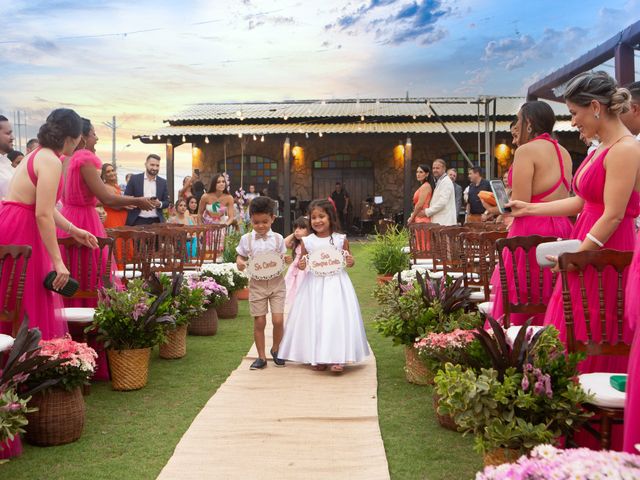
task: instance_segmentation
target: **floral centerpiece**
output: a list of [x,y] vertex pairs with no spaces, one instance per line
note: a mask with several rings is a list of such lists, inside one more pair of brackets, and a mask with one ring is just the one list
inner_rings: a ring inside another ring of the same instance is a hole
[[547,443],[534,448],[528,456],[522,456],[514,463],[507,463],[496,466],[489,466],[476,475],[476,480],[506,480],[529,479],[533,480],[554,479],[635,479],[640,478],[640,456],[628,453],[613,451],[595,451],[587,448],[571,449],[558,449]]
[[442,365],[447,363],[460,364],[478,368],[483,366],[487,366],[488,358],[485,354],[473,330],[456,329],[451,332],[431,332],[416,340],[414,346],[419,354],[433,370],[437,370]]
[[189,292],[190,300],[185,301],[186,305],[192,301],[197,292],[198,297],[202,296],[203,304],[201,311],[191,320],[188,331],[192,335],[210,336],[217,334],[218,322],[217,308],[229,300],[228,292],[226,288],[218,284],[213,278],[206,276],[193,276],[188,279],[186,288]]
[[111,369],[113,388],[117,390],[128,390],[142,388],[147,381],[149,356],[151,347],[164,343],[167,337],[167,330],[174,327],[175,322],[172,292],[165,288],[157,297],[150,293],[142,279],[136,279],[129,282],[126,290],[105,289],[101,291],[93,322],[88,328],[98,330],[98,339],[105,344]]
[[531,321],[526,322],[513,342],[508,341],[504,330],[496,321],[489,319],[493,330],[489,333],[480,327],[475,334],[491,360],[492,367],[475,370],[466,366],[448,363],[435,377],[436,391],[440,398],[439,414],[450,414],[463,432],[475,434],[477,451],[485,454],[485,463],[501,462],[504,458],[495,455],[507,448],[513,457],[527,452],[537,445],[552,442],[564,435],[570,435],[592,415],[580,406],[590,398],[582,389],[576,380],[578,363],[584,355],[576,354],[565,355],[564,347],[555,328],[547,327],[534,334],[528,327]]

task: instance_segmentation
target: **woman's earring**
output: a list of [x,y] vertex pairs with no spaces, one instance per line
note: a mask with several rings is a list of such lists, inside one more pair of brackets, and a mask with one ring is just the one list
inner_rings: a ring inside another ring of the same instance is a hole
[[527,126],[527,133],[530,133],[528,134],[532,133],[532,128],[529,124],[529,126]]
[[599,112],[598,112],[594,114],[595,119],[598,120],[599,120],[600,116]]

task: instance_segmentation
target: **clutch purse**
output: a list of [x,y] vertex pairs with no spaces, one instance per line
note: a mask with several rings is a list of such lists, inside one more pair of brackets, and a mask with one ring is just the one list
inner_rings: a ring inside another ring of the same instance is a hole
[[545,257],[550,256],[558,257],[564,253],[575,253],[579,248],[581,244],[581,240],[573,239],[571,240],[560,240],[553,242],[545,242],[537,246],[536,251],[536,261],[540,267],[552,267],[556,264],[552,261],[549,260]]
[[61,290],[55,290],[52,284],[58,274],[54,271],[50,271],[46,276],[43,283],[45,288],[54,292],[62,295],[66,297],[71,297],[75,294],[79,287],[78,281],[70,277],[67,282]]
[[622,392],[626,392],[627,375],[611,375],[610,380],[610,385],[616,390]]

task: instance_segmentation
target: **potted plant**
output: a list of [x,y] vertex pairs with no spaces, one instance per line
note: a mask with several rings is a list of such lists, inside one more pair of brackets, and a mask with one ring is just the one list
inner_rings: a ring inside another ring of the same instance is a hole
[[[226,236],[224,241],[223,260],[224,263],[234,263],[235,265],[237,254],[236,248],[239,244],[242,235],[240,230],[231,230]],[[248,285],[242,288],[237,290],[237,300],[248,300],[249,294]]]
[[185,296],[182,301],[183,305],[193,305],[194,314],[198,304],[202,303],[201,308],[197,308],[198,312],[190,321],[188,329],[188,333],[192,335],[205,336],[211,336],[217,334],[218,320],[217,307],[228,300],[228,294],[226,288],[220,285],[211,277],[199,276],[192,276],[187,281],[187,286]]
[[95,370],[97,354],[95,350],[83,343],[73,341],[69,335],[41,342],[39,354],[53,360],[63,359],[62,363],[52,368],[30,374],[25,384],[33,389],[50,379],[57,380],[56,384],[43,389],[32,395],[29,406],[34,408],[33,412],[27,414],[28,424],[25,429],[25,439],[30,443],[42,446],[59,445],[74,442],[81,436],[85,421],[85,404],[81,386],[87,385]]
[[92,325],[87,329],[97,329],[99,340],[103,342],[106,348],[114,390],[135,390],[145,386],[148,378],[148,367],[151,348],[165,341],[167,329],[175,324],[175,317],[167,312],[171,300],[167,301],[170,293],[167,289],[156,297],[147,292],[141,279],[135,279],[128,283],[127,290],[121,291],[112,288],[102,290]]
[[226,288],[229,296],[228,300],[217,307],[217,311],[219,318],[225,319],[236,318],[238,311],[238,291],[248,286],[248,276],[244,273],[239,271],[235,263],[222,263],[218,264],[210,264],[204,265],[201,271],[201,275],[215,279],[216,283]]
[[449,332],[458,328],[467,329],[474,328],[480,324],[480,319],[477,314],[464,311],[469,305],[470,289],[463,287],[461,278],[455,281],[444,277],[439,280],[424,279],[420,273],[416,273],[416,282],[405,282],[400,273],[393,281],[378,285],[374,291],[374,296],[381,307],[375,321],[376,329],[384,336],[391,337],[395,345],[403,345],[405,352],[405,369],[406,377],[409,382],[425,385],[432,382],[434,374],[419,357],[415,345],[416,339],[430,332]]
[[546,327],[533,335],[527,321],[511,345],[499,323],[489,318],[493,330],[488,332],[479,327],[476,334],[491,361],[492,368],[483,368],[479,371],[460,365],[447,364],[435,377],[436,392],[441,396],[439,413],[452,415],[461,430],[475,435],[476,449],[485,456],[485,465],[502,463],[513,460],[540,444],[553,442],[562,436],[571,434],[592,415],[580,406],[590,399],[576,380],[578,362],[584,355],[574,354],[567,355],[554,327]]
[[405,247],[408,246],[409,240],[408,234],[406,230],[401,230],[396,225],[388,228],[384,234],[378,234],[374,237],[374,241],[368,246],[372,264],[378,275],[378,282],[383,283],[389,281],[395,274],[404,270],[409,267],[409,253],[405,251]]
[[28,422],[26,415],[36,410],[27,406],[31,396],[46,388],[55,386],[61,378],[52,378],[41,381],[38,385],[27,386],[26,382],[31,374],[36,374],[58,366],[66,360],[62,359],[53,360],[48,356],[39,355],[41,334],[38,329],[29,329],[27,319],[22,324],[17,334],[12,347],[7,356],[3,368],[0,372],[0,463],[6,459],[20,455],[22,450],[19,434],[24,432],[24,427]]
[[558,449],[551,445],[546,444],[535,447],[528,456],[524,456],[518,459],[517,463],[486,467],[483,472],[477,473],[476,480],[546,479],[550,478],[565,479],[593,479],[602,478],[635,479],[640,478],[640,456],[628,453],[613,451],[595,451],[587,448],[569,449]]

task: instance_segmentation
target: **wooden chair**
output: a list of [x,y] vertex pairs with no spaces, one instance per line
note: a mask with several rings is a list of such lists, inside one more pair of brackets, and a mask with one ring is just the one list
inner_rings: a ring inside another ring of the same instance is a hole
[[157,224],[150,229],[155,235],[155,240],[152,244],[152,249],[148,255],[150,259],[149,266],[149,272],[155,272],[170,273],[173,275],[183,272],[186,255],[187,232],[182,225],[168,224]]
[[[533,284],[542,291],[543,279],[543,269],[540,267],[538,278],[532,278],[529,253],[541,243],[557,241],[557,237],[533,235],[507,238],[501,238],[496,241],[496,246],[500,268],[500,275],[504,315],[504,327],[508,328],[510,324],[510,315],[516,313],[531,315],[542,314],[546,313],[547,305],[542,301],[535,302],[532,293]],[[517,297],[513,303],[509,295],[508,278],[504,258],[505,254],[510,257],[512,265],[512,275],[511,279],[514,283]],[[518,269],[518,263],[516,254],[518,250],[525,254],[525,272],[520,272],[525,274],[526,283],[522,284]],[[523,291],[525,297],[523,302]]]
[[205,227],[207,231],[205,237],[205,242],[203,242],[203,247],[204,261],[208,262],[215,263],[218,255],[222,252],[224,247],[223,242],[223,237],[222,232],[227,230],[227,227],[223,225],[209,224],[204,224],[203,227]]
[[32,250],[31,246],[23,245],[2,245],[0,248],[0,292],[5,292],[2,296],[2,304],[0,310],[0,322],[11,323],[11,336],[14,337],[17,333],[24,316],[22,306],[27,265],[31,255]]
[[409,234],[409,251],[413,265],[424,265],[426,268],[433,269],[433,259],[431,237],[431,233],[433,230],[441,227],[441,225],[434,223],[413,223],[408,226]]
[[[625,343],[623,336],[624,308],[624,299],[623,276],[631,263],[633,253],[604,249],[605,250],[565,253],[559,257],[559,265],[562,281],[564,311],[567,335],[567,349],[569,353],[583,352],[588,356],[629,356],[630,344]],[[584,428],[599,439],[601,448],[605,450],[610,448],[612,423],[622,423],[624,416],[625,394],[610,387],[609,380],[612,374],[597,372],[578,376],[583,389],[595,395],[593,402],[584,406],[597,415],[600,425],[600,433],[589,424]],[[593,303],[593,299],[587,299],[584,274],[588,267],[597,277],[598,293],[597,318],[592,318],[588,303]],[[614,305],[605,305],[603,274],[605,270],[615,271],[617,282],[617,291]],[[582,306],[585,320],[586,338],[578,338],[574,316],[575,304]],[[572,298],[569,280],[569,271],[575,272],[578,276],[580,299]],[[607,337],[606,313],[616,312],[616,332]],[[601,339],[594,339],[594,327],[596,323],[600,325]]]
[[[491,293],[490,286],[490,281],[497,262],[496,240],[507,237],[507,231],[483,231],[479,230],[465,232],[461,235],[462,243],[462,253],[464,257],[464,283],[466,287],[475,287],[481,289],[481,291],[472,293],[472,301],[477,302],[489,302]],[[475,273],[478,275],[469,275],[469,273]]]
[[[461,235],[469,230],[465,228],[457,226],[449,226],[438,230],[434,236],[438,237],[436,241],[440,250],[440,256],[442,260],[443,274],[458,278],[464,275],[465,265],[465,257],[463,253],[463,245]],[[468,275],[477,277],[479,275],[470,271]]]
[[151,260],[156,238],[156,236],[153,232],[144,230],[139,228],[125,227],[117,227],[115,228],[107,229],[108,236],[116,241],[122,241],[122,248],[115,250],[116,257],[115,258],[118,268],[116,275],[121,278],[122,282],[126,285],[129,280],[149,276]]
[[[192,226],[184,226],[188,238],[187,243],[187,250],[184,265],[184,269],[191,269],[191,270],[200,268],[203,264],[205,259],[205,252],[206,236],[208,229],[203,225],[196,225]],[[192,256],[193,247],[189,248],[192,243],[188,242],[191,238],[191,242],[195,242],[195,247],[196,253]]]

